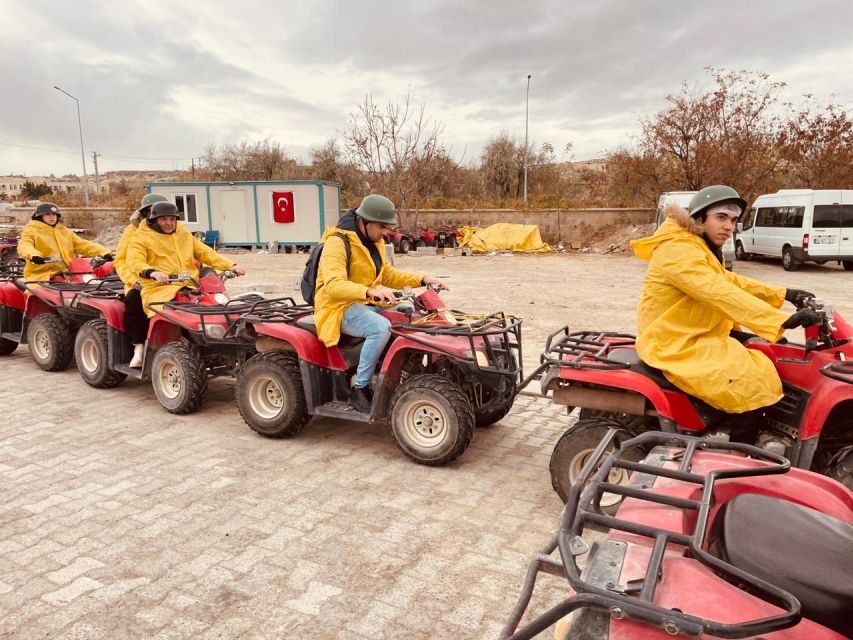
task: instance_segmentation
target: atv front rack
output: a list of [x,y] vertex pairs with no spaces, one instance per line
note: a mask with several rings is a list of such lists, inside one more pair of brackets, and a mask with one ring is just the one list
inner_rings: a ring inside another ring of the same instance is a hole
[[[259,296],[253,296],[245,299],[235,299],[226,304],[213,305],[194,302],[186,302],[170,301],[149,303],[149,308],[156,314],[177,325],[191,334],[195,335],[204,343],[220,343],[231,342],[243,320],[256,317],[260,314],[271,314],[297,306],[292,297],[266,299]],[[167,313],[169,311],[187,314],[195,318],[193,322],[182,321],[181,316]],[[222,317],[227,324],[224,328],[224,334],[220,330]],[[214,326],[218,327],[214,332],[210,329]],[[220,321],[213,322],[214,318]]]
[[[742,638],[758,636],[795,625],[800,619],[800,603],[791,594],[713,556],[703,549],[710,512],[714,503],[714,487],[717,480],[784,473],[791,467],[786,459],[749,445],[705,440],[684,435],[647,432],[620,443],[618,431],[611,430],[594,451],[571,490],[557,535],[529,566],[522,593],[500,637],[512,640],[530,639],[573,611],[586,607],[602,611],[617,619],[628,618],[662,629],[668,634],[698,637],[704,634],[722,638]],[[653,597],[662,576],[664,554],[669,543],[685,547],[688,555],[752,594],[784,610],[782,614],[739,623],[722,623],[654,604]],[[625,532],[654,540],[644,577],[621,589],[614,581],[603,584],[583,575],[576,559],[590,550],[581,534],[591,525]],[[665,530],[609,516],[601,512],[600,501],[604,492],[695,512],[695,526],[692,535]],[[516,631],[531,599],[536,579],[541,571],[565,577],[575,594]],[[736,451],[772,463],[766,466],[712,471],[705,476],[691,471],[694,454],[705,449]],[[657,476],[702,486],[701,500],[691,500],[647,491]],[[679,449],[659,462],[678,461],[679,469],[670,469],[647,462],[632,462],[623,455],[632,448],[647,450],[656,445]],[[606,480],[613,469],[622,469],[640,474],[644,482],[630,485],[613,485]],[[616,449],[605,459],[601,460],[612,442]],[[561,562],[550,555],[557,549],[560,553]]]
[[[475,321],[456,324],[431,324],[397,323],[391,325],[391,334],[397,337],[403,337],[427,348],[475,365],[478,369],[511,377],[517,384],[523,377],[521,330],[522,319],[498,312],[478,317]],[[470,356],[461,357],[458,353],[445,348],[434,340],[428,340],[432,336],[447,336],[468,339]],[[485,354],[488,364],[484,366],[477,359],[476,355],[478,351]]]
[[0,264],[0,282],[22,277],[25,265],[23,262],[14,262],[12,263]]

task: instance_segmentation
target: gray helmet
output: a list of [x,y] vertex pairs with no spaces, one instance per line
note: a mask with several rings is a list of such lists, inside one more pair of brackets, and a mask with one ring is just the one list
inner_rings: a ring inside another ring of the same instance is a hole
[[151,207],[158,202],[168,202],[167,198],[161,194],[147,193],[142,199],[140,207],[134,212],[139,214],[143,218],[147,217]]
[[53,213],[57,214],[57,220],[61,219],[61,214],[60,210],[58,206],[52,203],[46,202],[41,202],[36,208],[32,216],[33,220],[41,219],[45,214],[49,213]]
[[365,197],[356,211],[357,215],[367,221],[396,226],[398,223],[396,216],[396,209],[394,205],[387,197],[377,194],[372,194]]
[[152,205],[148,217],[149,220],[154,220],[160,217],[166,217],[168,216],[179,217],[178,209],[175,204],[165,201],[157,202]]
[[737,204],[742,211],[746,209],[747,203],[733,188],[723,185],[712,185],[704,188],[697,192],[691,199],[688,206],[689,212],[692,217],[696,217],[711,206],[725,202],[732,202]]

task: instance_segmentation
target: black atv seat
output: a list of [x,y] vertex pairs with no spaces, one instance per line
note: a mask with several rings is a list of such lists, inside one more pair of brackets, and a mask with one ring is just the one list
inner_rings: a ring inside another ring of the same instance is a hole
[[26,282],[24,278],[14,278],[13,282],[14,284],[20,291],[25,292],[27,291]]
[[721,559],[794,595],[802,603],[803,616],[848,637],[853,637],[853,530],[853,524],[786,500],[757,494],[742,494],[727,502],[720,510],[712,526],[709,538],[709,551]]
[[[300,318],[296,321],[296,326],[309,332],[316,336],[318,335],[315,320],[314,313]],[[339,342],[338,344],[339,348],[350,348],[358,346],[364,342],[364,338],[349,335],[341,333]]]
[[640,358],[635,349],[618,348],[608,352],[607,357],[615,361],[629,365],[629,369],[650,379],[664,389],[683,393],[690,401],[702,420],[706,427],[717,423],[724,422],[729,416],[724,412],[712,407],[699,398],[689,395],[671,383],[660,369],[655,368],[643,362]]

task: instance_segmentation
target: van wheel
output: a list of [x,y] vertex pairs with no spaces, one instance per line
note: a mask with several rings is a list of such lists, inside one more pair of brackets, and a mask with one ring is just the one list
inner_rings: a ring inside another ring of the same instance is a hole
[[853,261],[843,261],[843,268],[848,271],[853,271]]
[[796,259],[790,246],[784,246],[782,253],[782,261],[784,270],[789,271],[795,271],[799,268],[800,264]]
[[736,242],[735,254],[736,260],[741,261],[747,261],[751,259],[752,255],[746,252],[741,241]]

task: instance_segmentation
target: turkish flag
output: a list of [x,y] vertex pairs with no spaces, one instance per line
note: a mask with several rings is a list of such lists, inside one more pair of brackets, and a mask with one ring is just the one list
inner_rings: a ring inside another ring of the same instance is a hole
[[274,223],[291,223],[295,222],[294,204],[293,191],[286,192],[272,192],[273,216]]

